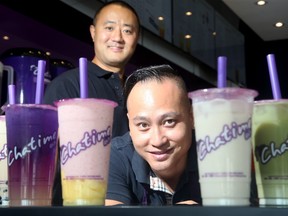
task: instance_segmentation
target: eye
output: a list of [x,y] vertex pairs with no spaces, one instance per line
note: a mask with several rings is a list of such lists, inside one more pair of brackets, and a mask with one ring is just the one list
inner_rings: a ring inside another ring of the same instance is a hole
[[164,126],[168,127],[172,127],[176,124],[176,120],[172,119],[166,119],[163,123]]
[[132,30],[130,29],[125,29],[122,31],[126,34],[131,35],[132,34]]
[[114,28],[110,26],[106,26],[105,29],[109,31],[112,31],[113,29]]
[[142,131],[147,130],[149,129],[149,125],[148,124],[144,122],[141,122],[135,125],[139,128],[138,129]]

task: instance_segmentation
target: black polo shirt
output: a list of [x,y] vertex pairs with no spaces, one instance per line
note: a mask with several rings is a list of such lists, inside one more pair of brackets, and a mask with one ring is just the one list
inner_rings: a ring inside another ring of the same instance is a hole
[[[126,112],[123,95],[123,89],[121,81],[118,74],[103,70],[95,64],[91,62],[87,62],[88,78],[88,98],[97,98],[106,99],[114,101],[118,104],[114,111],[114,119],[113,123],[112,136],[119,136],[123,134],[128,131],[128,124]],[[76,69],[69,70],[53,79],[51,83],[50,82],[45,90],[44,99],[44,103],[54,105],[54,102],[60,99],[73,98],[80,98],[80,89],[79,68],[74,68]]]
[[[128,131],[124,136],[113,138],[111,144],[110,163],[108,183],[108,188],[106,198],[123,202],[126,205],[167,205],[168,201],[166,200],[167,194],[161,191],[157,191],[150,189],[150,177],[152,172],[147,162],[143,159],[140,156],[135,150],[130,136]],[[197,161],[196,146],[194,142],[189,151],[187,167],[179,183],[175,192],[172,197],[172,204],[174,205],[178,202],[189,200],[194,200],[200,204],[202,203],[201,199],[199,179]]]

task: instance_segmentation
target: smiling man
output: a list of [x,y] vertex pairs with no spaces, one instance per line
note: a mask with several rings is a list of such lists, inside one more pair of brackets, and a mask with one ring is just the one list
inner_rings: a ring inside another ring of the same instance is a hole
[[127,107],[127,113],[130,131],[121,137],[117,137],[112,140],[110,164],[108,189],[106,198],[105,205],[164,205],[187,204],[201,204],[200,186],[198,180],[197,159],[193,133],[193,115],[185,84],[181,76],[168,65],[160,65],[140,69],[131,74],[127,79],[124,87],[124,91]]

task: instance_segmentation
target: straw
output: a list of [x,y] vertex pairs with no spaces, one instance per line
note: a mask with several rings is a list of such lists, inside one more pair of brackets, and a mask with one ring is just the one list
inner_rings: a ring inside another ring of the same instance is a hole
[[217,65],[217,72],[218,76],[217,85],[218,88],[222,88],[226,87],[226,69],[227,61],[227,57],[223,56],[219,56],[217,60],[218,60]]
[[16,102],[15,97],[15,85],[13,84],[9,84],[8,87],[9,102],[9,104],[15,104],[15,100]]
[[88,96],[88,82],[87,65],[87,59],[82,57],[82,58],[79,59],[79,63],[80,75],[79,73],[80,79],[80,97],[83,98],[87,98]]
[[43,99],[44,85],[44,76],[46,65],[46,61],[42,60],[40,60],[38,61],[37,78],[36,88],[35,103],[37,104],[41,104]]
[[268,54],[267,57],[268,67],[270,76],[270,80],[273,94],[273,98],[277,100],[282,98],[279,85],[278,76],[276,67],[275,58],[273,54]]

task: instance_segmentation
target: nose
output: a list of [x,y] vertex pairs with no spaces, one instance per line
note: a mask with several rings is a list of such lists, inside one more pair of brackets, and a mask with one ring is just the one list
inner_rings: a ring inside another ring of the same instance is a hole
[[123,38],[121,29],[117,28],[113,31],[112,36],[112,40],[118,42],[124,41],[123,40]]
[[163,145],[167,142],[167,136],[166,138],[165,133],[160,127],[157,127],[153,128],[151,135],[150,141],[151,145],[156,146],[154,147],[159,147]]

